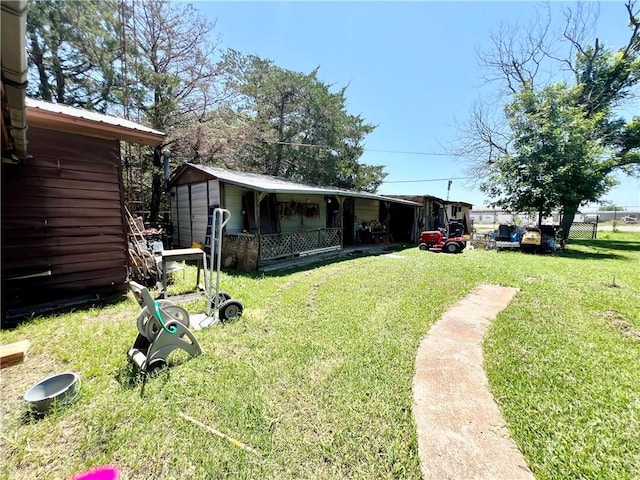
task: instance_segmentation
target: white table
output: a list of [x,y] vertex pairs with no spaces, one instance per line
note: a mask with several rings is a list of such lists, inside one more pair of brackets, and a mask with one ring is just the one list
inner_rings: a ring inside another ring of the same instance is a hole
[[166,273],[168,261],[191,260],[198,260],[198,266],[196,284],[196,288],[198,287],[200,278],[200,270],[202,267],[203,273],[205,291],[209,292],[207,278],[207,265],[206,254],[202,249],[196,248],[188,248],[184,249],[161,250],[162,266],[162,289],[161,298],[166,298],[167,290],[167,275]]

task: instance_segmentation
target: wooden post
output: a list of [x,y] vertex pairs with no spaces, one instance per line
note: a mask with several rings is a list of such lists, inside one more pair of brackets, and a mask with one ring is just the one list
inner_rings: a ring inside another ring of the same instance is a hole
[[339,206],[339,214],[338,219],[339,217],[340,231],[340,244],[341,248],[344,248],[344,228],[343,207],[344,197],[342,196],[337,196],[337,198]]

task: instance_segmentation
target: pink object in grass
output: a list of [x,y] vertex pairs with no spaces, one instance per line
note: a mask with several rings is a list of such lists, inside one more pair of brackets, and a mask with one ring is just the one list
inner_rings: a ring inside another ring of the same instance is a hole
[[119,480],[119,472],[117,468],[112,466],[102,466],[83,473],[78,476],[73,477],[71,480]]

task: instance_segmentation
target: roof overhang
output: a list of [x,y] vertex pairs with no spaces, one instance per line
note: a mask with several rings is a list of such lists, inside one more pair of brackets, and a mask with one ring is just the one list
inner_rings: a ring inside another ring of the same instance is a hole
[[27,0],[3,0],[0,5],[1,31],[1,86],[2,104],[1,124],[3,148],[2,155],[10,153],[18,159],[26,157],[26,129],[27,131],[25,100],[25,93],[27,85],[27,61],[25,45],[26,30]]
[[252,173],[234,171],[218,168],[188,163],[183,165],[174,172],[169,182],[169,187],[173,186],[181,175],[190,168],[195,169],[206,174],[211,178],[215,178],[229,184],[260,192],[282,194],[320,195],[342,197],[364,198],[414,207],[418,207],[422,204],[413,201],[397,198],[393,198],[367,192],[353,191],[331,186],[318,186],[299,183],[276,177]]
[[51,103],[27,98],[26,102],[28,125],[35,126],[70,133],[101,138],[115,139],[141,145],[156,146],[161,144],[165,138],[164,133],[124,119],[64,105]]
[[474,206],[470,203],[461,201],[447,200],[437,197],[430,195],[389,195],[389,197],[396,198],[401,198],[406,200],[410,200],[418,203],[421,205],[426,201],[434,202],[439,204],[442,206],[452,205],[457,206],[465,206],[470,209]]

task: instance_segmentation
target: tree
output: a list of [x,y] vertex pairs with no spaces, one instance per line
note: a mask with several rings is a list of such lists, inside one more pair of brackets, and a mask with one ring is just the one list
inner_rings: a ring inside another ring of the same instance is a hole
[[225,90],[228,94],[228,105],[209,115],[205,121],[190,130],[191,137],[175,140],[182,145],[182,151],[186,153],[189,147],[197,156],[197,160],[290,179],[317,184],[330,184],[342,187],[374,191],[385,177],[381,166],[368,166],[357,162],[363,151],[362,141],[375,127],[366,123],[360,116],[348,114],[346,110],[346,87],[333,92],[330,85],[319,80],[317,69],[308,74],[290,71],[276,66],[272,61],[230,50],[223,57]]
[[[561,36],[568,48],[564,57],[553,50],[550,16],[522,38],[505,29],[492,37],[493,50],[482,55],[481,60],[490,73],[489,80],[501,80],[503,87],[502,94],[510,98],[503,117],[497,116],[483,104],[474,105],[468,124],[463,125],[458,154],[471,159],[471,172],[483,178],[483,189],[494,198],[493,205],[508,209],[516,209],[526,204],[530,209],[559,207],[563,212],[562,228],[566,233],[580,205],[601,198],[613,184],[611,173],[619,171],[635,175],[640,174],[640,117],[624,118],[617,109],[632,97],[640,77],[640,19],[632,1],[625,4],[630,32],[627,44],[615,51],[605,46],[597,39],[589,41],[585,38],[590,15],[579,6],[577,12],[566,10],[566,24]],[[552,82],[544,78],[540,87],[541,72],[552,67],[558,73],[569,72],[569,79]],[[566,113],[561,115],[551,107],[553,101],[561,101]],[[580,154],[567,154],[567,139],[574,139],[570,151],[579,152],[582,147],[586,150]],[[545,154],[538,170],[531,169],[538,154]],[[500,195],[501,188],[506,186],[510,194]],[[540,131],[530,129],[532,125],[543,126]],[[536,192],[544,191],[545,203]],[[540,111],[527,110],[532,104]],[[550,132],[556,143],[550,144]],[[527,121],[517,121],[519,116]]]
[[625,211],[625,207],[618,206],[610,202],[607,202],[606,204],[598,208],[598,211],[603,211],[607,212],[611,211],[615,212],[620,211]]
[[[216,88],[218,71],[213,58],[217,43],[210,37],[215,24],[200,16],[191,4],[176,4],[166,0],[159,0],[151,2],[128,2],[121,0],[123,39],[126,43],[123,51],[127,59],[123,69],[127,71],[127,79],[123,84],[126,89],[122,94],[125,111],[142,118],[152,127],[170,134],[203,119],[217,99]],[[161,149],[173,146],[171,141],[153,151],[153,162],[138,162],[143,183],[151,186],[151,193],[149,222],[158,223],[163,191]]]
[[110,0],[102,1],[80,0],[75,1],[43,0],[30,0],[28,5],[27,28],[27,36],[29,71],[29,81],[28,94],[35,98],[104,112],[115,99],[114,88],[120,82],[114,65],[119,57],[117,30],[116,3]]
[[[30,0],[27,21],[27,38],[30,67],[29,95],[46,100],[123,116],[168,133],[202,119],[216,101],[217,71],[213,56],[216,46],[216,40],[210,37],[214,24],[201,17],[191,5],[174,3],[164,0],[141,2],[126,0],[82,0],[72,1],[50,0]],[[125,167],[125,186],[129,197],[150,198],[148,220],[154,224],[158,221],[163,189],[161,147],[150,153],[143,149],[133,150],[128,145],[124,155]]]
[[597,127],[597,122],[586,117],[582,108],[574,105],[575,91],[564,84],[556,84],[544,88],[538,92],[526,88],[514,95],[514,100],[506,106],[506,113],[512,132],[512,155],[500,155],[481,184],[481,190],[493,197],[496,205],[508,205],[511,211],[538,211],[539,223],[559,206],[595,200],[612,185],[612,178],[601,174],[598,169],[602,149],[593,134]]

